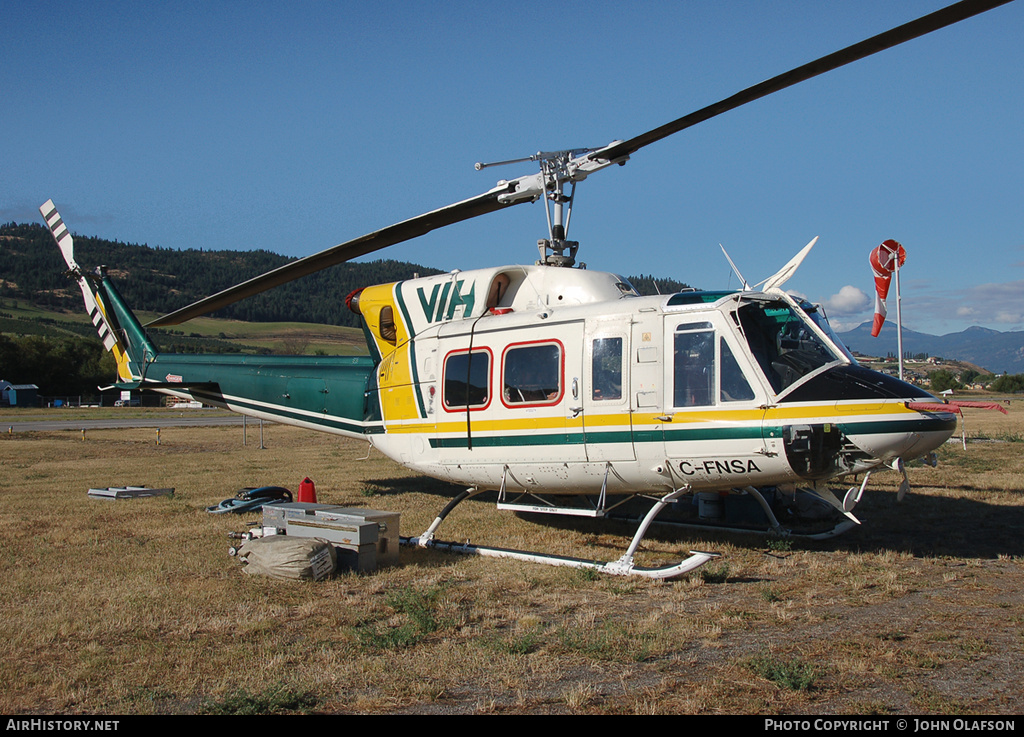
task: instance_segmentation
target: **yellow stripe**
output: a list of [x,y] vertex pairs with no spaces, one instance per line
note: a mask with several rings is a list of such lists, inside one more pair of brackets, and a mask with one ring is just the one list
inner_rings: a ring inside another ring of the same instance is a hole
[[[732,423],[751,423],[801,420],[819,422],[837,421],[842,418],[858,416],[884,416],[918,414],[913,410],[907,409],[901,402],[886,403],[827,405],[746,410],[728,410],[678,411],[673,414],[672,424],[677,427],[685,425]],[[471,421],[472,431],[489,432],[564,429],[583,429],[582,419],[568,421],[561,416],[520,418],[512,417],[490,420],[480,419],[474,416]],[[616,429],[662,427],[667,423],[657,419],[665,414],[634,414],[624,413],[587,415],[586,426],[591,428]],[[409,422],[387,422],[387,431],[394,433],[465,433],[466,422],[463,414],[456,419],[437,423]]]

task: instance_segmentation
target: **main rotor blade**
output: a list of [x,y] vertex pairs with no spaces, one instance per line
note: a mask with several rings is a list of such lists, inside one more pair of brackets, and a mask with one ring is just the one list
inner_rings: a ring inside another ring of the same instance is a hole
[[[398,223],[280,267],[150,322],[147,326],[177,325],[190,319],[225,307],[245,298],[331,266],[417,237],[433,230],[537,198],[544,193],[544,180],[534,175],[513,180],[480,195]],[[630,154],[654,142],[742,105],[824,73],[1007,3],[1013,0],[963,0],[958,3],[826,56],[751,87],[719,102],[628,140],[618,142],[576,159],[574,180],[582,180],[587,174],[614,163],[623,163]]]
[[755,85],[709,106],[630,139],[602,150],[600,157],[611,160],[630,155],[641,148],[716,116],[768,95],[913,39],[940,29],[1012,1],[1008,0],[965,0],[845,48]]
[[146,327],[177,325],[193,318],[224,308],[238,301],[329,267],[417,237],[436,229],[514,205],[530,199],[508,199],[503,197],[517,182],[511,182],[508,186],[496,188],[477,196],[395,224],[290,263],[200,300],[148,323]]

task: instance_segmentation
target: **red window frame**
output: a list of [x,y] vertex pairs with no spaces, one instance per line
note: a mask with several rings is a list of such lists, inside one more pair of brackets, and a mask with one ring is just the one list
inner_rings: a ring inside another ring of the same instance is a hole
[[[482,346],[478,347],[452,350],[445,355],[442,362],[441,383],[441,408],[448,413],[465,413],[467,409],[471,412],[486,410],[490,405],[494,395],[492,378],[493,374],[492,368],[494,364],[493,353],[489,347]],[[487,402],[479,405],[461,405],[449,407],[446,402],[446,378],[449,358],[456,354],[485,353],[488,358],[487,389]]]
[[[501,389],[500,394],[501,401],[504,406],[510,409],[551,406],[559,404],[562,400],[565,392],[565,359],[566,353],[563,343],[555,338],[536,341],[527,341],[510,344],[503,349],[501,362],[500,385]],[[558,392],[555,398],[538,401],[510,402],[506,400],[505,393],[506,382],[505,382],[508,354],[514,350],[529,347],[536,347],[546,345],[556,345],[559,352],[558,385]]]

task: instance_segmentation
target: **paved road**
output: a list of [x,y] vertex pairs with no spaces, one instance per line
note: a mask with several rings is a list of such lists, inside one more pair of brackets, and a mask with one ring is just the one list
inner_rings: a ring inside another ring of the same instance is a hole
[[[205,426],[242,425],[244,418],[240,415],[207,416],[201,417],[169,415],[165,417],[91,419],[84,417],[80,419],[46,420],[36,418],[23,420],[12,417],[0,417],[0,432],[21,432],[96,429],[149,428]],[[260,420],[248,419],[249,424],[257,426]]]

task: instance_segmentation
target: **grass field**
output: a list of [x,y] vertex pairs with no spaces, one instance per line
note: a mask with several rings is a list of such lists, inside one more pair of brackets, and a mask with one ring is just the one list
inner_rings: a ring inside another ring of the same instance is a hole
[[[267,426],[264,450],[234,428],[164,429],[158,446],[152,433],[127,430],[13,434],[0,436],[0,581],[1,713],[543,713],[1018,714],[1024,711],[1019,675],[1024,669],[1024,413],[1016,401],[1010,415],[977,411],[967,415],[968,450],[954,442],[941,449],[939,468],[912,467],[913,492],[897,504],[895,473],[876,474],[857,514],[866,524],[828,543],[801,544],[711,533],[657,532],[645,543],[641,564],[677,560],[690,548],[717,550],[724,557],[681,581],[665,583],[617,578],[517,562],[402,549],[400,566],[365,575],[347,573],[317,584],[247,576],[229,553],[228,533],[257,518],[206,514],[205,509],[246,486],[281,485],[295,490],[303,476],[313,478],[322,502],[399,511],[403,535],[420,534],[454,490],[445,484],[413,475],[359,443],[282,426]],[[632,531],[610,523],[541,524],[496,510],[490,500],[466,502],[447,522],[441,537],[603,559],[618,558]],[[176,488],[174,497],[101,502],[87,497],[88,488],[130,485]]]

